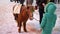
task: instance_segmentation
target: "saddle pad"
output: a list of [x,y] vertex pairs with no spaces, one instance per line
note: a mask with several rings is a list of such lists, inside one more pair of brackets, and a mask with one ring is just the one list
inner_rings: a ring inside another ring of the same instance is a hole
[[20,12],[20,11],[22,4],[16,4],[15,8],[14,6],[14,9],[13,13],[15,14],[19,14]]

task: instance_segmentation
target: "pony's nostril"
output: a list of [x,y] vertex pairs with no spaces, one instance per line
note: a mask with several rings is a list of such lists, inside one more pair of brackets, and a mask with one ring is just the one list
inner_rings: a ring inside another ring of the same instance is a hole
[[29,9],[29,7],[26,8]]
[[30,17],[30,20],[33,20],[33,17]]

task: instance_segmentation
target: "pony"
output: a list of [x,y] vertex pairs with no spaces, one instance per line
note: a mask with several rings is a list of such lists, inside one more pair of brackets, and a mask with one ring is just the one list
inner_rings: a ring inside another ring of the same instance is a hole
[[[23,23],[23,29],[26,33],[27,32],[26,27],[26,23],[29,17],[30,20],[33,20],[33,13],[32,8],[33,10],[35,9],[31,6],[25,6],[23,5],[22,4],[21,9],[19,14],[14,14],[15,18],[16,22],[17,20],[18,32],[21,32],[21,27]],[[14,5],[13,9],[14,11],[14,7],[15,7]]]
[[[24,4],[23,6],[24,0],[23,3],[21,2],[22,0],[19,2],[22,4],[20,8],[21,8],[19,12],[20,13],[14,14],[15,18],[16,22],[17,21],[18,30],[19,34],[21,31],[21,27],[23,23],[23,29],[26,33],[27,31],[26,27],[26,23],[29,17],[30,20],[33,20],[33,13],[35,9],[34,5],[33,7],[32,4],[33,3],[32,0],[31,1],[31,5],[30,2],[27,1],[26,3],[27,3],[26,7]],[[16,4],[13,8],[13,12],[14,10],[14,9],[16,6]],[[18,5],[18,7],[19,7],[19,6]],[[18,8],[17,7],[17,9],[18,9]]]

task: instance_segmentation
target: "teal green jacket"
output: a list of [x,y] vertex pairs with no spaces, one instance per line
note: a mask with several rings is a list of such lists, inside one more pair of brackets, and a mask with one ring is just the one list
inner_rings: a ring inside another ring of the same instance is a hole
[[45,6],[44,10],[45,12],[45,13],[42,19],[41,25],[40,25],[42,29],[42,34],[51,34],[51,32],[53,28],[55,25],[57,17],[55,13],[56,9],[56,5],[54,3],[50,2]]

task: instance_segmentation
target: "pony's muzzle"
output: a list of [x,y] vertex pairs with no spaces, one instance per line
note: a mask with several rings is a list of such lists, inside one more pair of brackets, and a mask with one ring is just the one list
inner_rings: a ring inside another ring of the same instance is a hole
[[31,20],[33,20],[33,14],[30,14],[32,15],[28,18]]
[[30,17],[30,20],[33,20],[33,17]]

